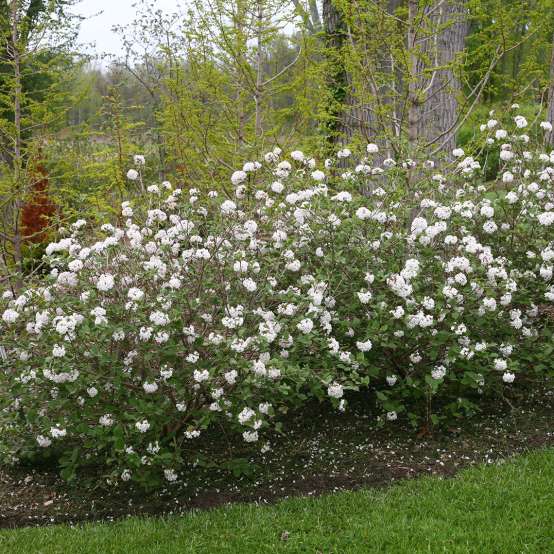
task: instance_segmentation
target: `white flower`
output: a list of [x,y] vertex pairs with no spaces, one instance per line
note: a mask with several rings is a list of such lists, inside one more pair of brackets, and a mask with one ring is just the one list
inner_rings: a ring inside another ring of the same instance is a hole
[[446,374],[446,369],[445,367],[441,365],[442,366],[438,366],[432,371],[431,375],[434,380],[439,380],[443,378]]
[[55,344],[52,351],[52,356],[58,358],[64,357],[66,353],[65,347],[62,345]]
[[513,350],[513,346],[511,345],[500,345],[502,346],[498,349],[502,352],[503,355],[508,357],[509,356],[512,354]]
[[344,394],[343,386],[335,382],[332,382],[328,387],[327,391],[328,395],[332,398],[341,399]]
[[284,190],[284,186],[281,182],[277,181],[276,181],[272,183],[270,187],[272,191],[276,193],[276,194],[280,194]]
[[364,207],[361,207],[356,210],[356,215],[359,219],[364,220],[369,219],[371,216],[371,212],[368,208]]
[[138,171],[137,171],[134,169],[129,169],[127,173],[127,178],[132,181],[134,181],[138,179],[139,175]]
[[488,218],[492,218],[494,215],[494,208],[490,206],[486,205],[481,207],[480,212],[481,215]]
[[227,383],[231,385],[235,384],[236,380],[238,376],[238,372],[236,370],[232,370],[225,373],[224,376]]
[[513,204],[517,202],[519,198],[517,194],[515,192],[511,191],[507,193],[505,197],[507,201],[509,204]]
[[506,360],[498,358],[494,360],[494,368],[499,371],[503,371],[507,369],[507,364]]
[[146,433],[150,428],[150,424],[145,418],[144,420],[136,422],[135,425],[136,429],[141,433]]
[[195,370],[193,374],[194,380],[199,383],[203,382],[208,380],[210,376],[208,370],[204,370],[200,371],[199,370]]
[[174,469],[165,469],[164,471],[164,475],[165,479],[169,482],[175,482],[178,478],[178,476]]
[[277,170],[276,174],[280,177],[286,177],[289,173],[292,168],[291,164],[288,161],[284,160],[277,165]]
[[254,235],[256,232],[258,227],[257,223],[253,220],[249,220],[245,222],[243,226],[245,231],[250,235]]
[[247,178],[247,173],[244,171],[239,171],[236,171],[232,174],[231,179],[232,184],[236,186],[240,184],[246,180]]
[[111,414],[105,414],[99,418],[99,424],[104,427],[110,427],[114,424],[114,420]]
[[247,261],[243,260],[239,260],[241,261],[235,261],[233,265],[233,268],[234,272],[241,273],[246,273],[248,270],[249,265]]
[[514,118],[517,127],[520,128],[525,128],[528,124],[526,118],[520,115],[519,115]]
[[147,394],[151,394],[155,393],[158,389],[158,387],[157,383],[153,382],[144,382],[143,385],[143,389]]
[[49,447],[52,443],[51,439],[48,437],[42,435],[38,435],[36,438],[37,443],[41,448],[45,448]]
[[[96,325],[105,325],[108,321],[105,316],[107,311],[99,306],[91,310],[90,314],[94,316]],[[64,319],[59,320],[56,326],[57,331],[61,334],[64,334],[72,329],[70,328],[75,326],[71,322]]]
[[68,265],[68,269],[72,272],[78,272],[82,269],[84,264],[81,260],[72,260]]
[[96,285],[97,289],[102,292],[106,292],[110,290],[114,287],[115,281],[113,275],[109,274],[102,274],[98,279]]
[[323,181],[325,178],[325,173],[319,170],[317,170],[313,172],[312,173],[311,175],[313,179],[319,182]]
[[488,234],[492,234],[497,231],[498,227],[494,221],[493,220],[489,220],[483,224],[483,230]]
[[252,279],[251,278],[247,278],[242,281],[243,286],[250,292],[254,292],[257,288],[257,286],[256,282]]
[[540,273],[541,278],[547,281],[551,280],[551,279],[553,275],[553,270],[552,266],[543,266],[545,265],[541,266],[539,271]]
[[386,381],[389,386],[395,386],[393,385],[397,382],[398,378],[396,375],[391,375],[386,377]]
[[452,155],[457,158],[463,157],[465,153],[463,149],[459,148],[457,148],[452,151]]
[[65,437],[67,433],[65,428],[53,427],[51,427],[50,432],[51,437],[55,439]]
[[158,310],[151,313],[149,317],[150,321],[155,325],[162,326],[168,325],[170,323],[170,319],[168,315],[167,314],[163,312]]
[[241,425],[245,425],[247,423],[256,415],[254,410],[248,407],[245,407],[238,415],[238,420]]
[[361,342],[363,341],[357,341],[356,344],[357,347],[360,351],[365,352],[371,350],[372,346],[372,342],[368,338],[368,340]]
[[92,398],[93,398],[98,394],[98,390],[94,387],[91,387],[87,388],[87,394]]
[[397,412],[395,411],[390,411],[386,413],[386,417],[388,421],[395,421],[397,418]]
[[428,223],[426,219],[422,217],[417,217],[412,221],[411,228],[411,233],[417,235],[421,234],[428,227]]
[[253,430],[251,430],[243,432],[243,438],[245,442],[255,442],[258,440],[259,436],[257,431]]
[[332,199],[333,200],[340,202],[351,202],[352,200],[352,194],[347,191],[342,191],[333,196]]
[[423,307],[427,310],[433,310],[435,307],[435,302],[433,298],[429,297],[424,297],[421,303]]
[[514,178],[514,176],[511,172],[507,171],[503,173],[502,177],[502,181],[505,183],[509,183],[513,182]]
[[268,414],[270,409],[271,409],[271,404],[267,402],[263,403],[260,403],[258,407],[259,412],[266,415]]
[[[513,159],[515,155],[514,154],[511,150],[507,149],[502,149],[499,156],[502,161],[509,161]],[[506,172],[510,173],[511,176],[511,172]]]
[[133,215],[133,209],[130,207],[128,202],[123,202],[122,205],[121,215],[124,217],[131,218]]
[[292,272],[298,272],[301,266],[301,262],[298,260],[292,260],[292,261],[288,263],[285,265],[286,269]]
[[379,152],[379,148],[377,144],[373,143],[369,143],[366,148],[367,153],[372,154]]
[[547,132],[551,132],[553,128],[552,124],[548,121],[544,121],[540,123],[540,127],[545,131]]
[[138,301],[141,300],[144,296],[144,292],[141,290],[137,288],[134,287],[129,289],[127,294],[128,298],[134,301]]
[[439,218],[439,219],[443,219],[445,220],[450,218],[452,213],[451,209],[445,206],[438,206],[434,211],[435,216]]
[[551,212],[544,212],[538,215],[537,218],[540,224],[544,226],[549,226],[553,224],[554,222],[554,211],[549,211]]
[[505,372],[502,378],[504,382],[509,384],[514,382],[515,378],[515,374],[511,372]]
[[6,309],[3,313],[2,318],[4,322],[10,324],[10,323],[14,323],[18,318],[19,317],[19,313],[15,310],[11,309]]
[[144,166],[145,164],[145,159],[144,155],[134,155],[133,160],[135,165],[140,166]]
[[369,291],[362,291],[357,293],[359,299],[362,304],[368,304],[373,296],[371,292]]
[[293,160],[301,162],[305,159],[303,152],[297,150],[292,152],[291,153],[290,155]]
[[225,200],[221,205],[220,209],[223,214],[230,214],[236,211],[237,208],[236,203],[230,200]]
[[279,155],[277,152],[273,151],[274,152],[269,152],[264,155],[264,160],[268,163],[275,163],[278,161]]
[[307,334],[309,334],[312,330],[314,326],[314,324],[312,320],[308,318],[301,320],[297,325],[297,327],[302,333]]
[[484,308],[488,311],[495,311],[497,308],[497,303],[495,299],[493,298],[484,298],[482,302]]
[[402,306],[397,306],[395,309],[390,312],[393,318],[396,319],[400,319],[405,315],[405,311]]

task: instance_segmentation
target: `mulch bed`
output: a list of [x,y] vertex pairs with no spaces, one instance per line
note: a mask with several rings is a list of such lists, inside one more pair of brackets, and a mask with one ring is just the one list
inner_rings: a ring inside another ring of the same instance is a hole
[[[329,406],[314,406],[300,414],[290,416],[286,422],[286,435],[274,438],[272,450],[265,454],[253,454],[242,445],[222,444],[222,434],[217,435],[197,454],[179,483],[149,494],[127,487],[86,489],[64,483],[53,470],[34,468],[0,468],[0,528],[119,519],[131,515],[170,515],[237,502],[257,502],[262,504],[297,495],[313,496],[334,491],[386,486],[398,480],[425,475],[451,476],[462,468],[479,463],[491,463],[531,449],[554,445],[554,388],[552,382],[528,390],[512,403],[490,403],[484,413],[447,430],[423,437],[401,424],[377,428],[372,407],[362,398],[354,398],[347,414],[329,413]],[[230,451],[243,462],[227,467],[217,463],[226,459]]]

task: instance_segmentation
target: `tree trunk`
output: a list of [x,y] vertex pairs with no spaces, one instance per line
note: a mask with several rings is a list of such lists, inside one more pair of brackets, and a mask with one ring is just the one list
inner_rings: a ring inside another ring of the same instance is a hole
[[22,181],[22,132],[21,123],[22,109],[21,105],[22,93],[21,56],[19,49],[19,2],[16,0],[12,0],[10,18],[11,16],[11,41],[10,45],[14,76],[14,151],[13,156],[14,178],[14,215],[13,213],[14,226],[13,237],[14,257],[18,273],[16,280],[16,289],[20,289],[23,284],[23,260],[22,247],[23,239],[20,227],[20,218],[23,201],[24,192],[24,185]]
[[458,99],[461,92],[461,85],[456,73],[456,57],[463,51],[468,28],[465,2],[453,0],[438,0],[422,8],[417,0],[408,0],[408,20],[407,45],[409,56],[409,80],[407,94],[407,132],[408,140],[412,147],[416,145],[435,144],[449,156],[455,145],[455,128],[458,116]]
[[332,0],[324,0],[322,11],[325,35],[326,53],[329,65],[329,70],[327,80],[327,86],[329,95],[325,126],[326,139],[331,147],[340,142],[346,130],[344,119],[345,113],[345,106],[348,93],[348,75],[342,57],[345,40],[345,25],[341,14]]
[[459,97],[461,93],[461,84],[457,75],[456,59],[464,49],[468,29],[467,12],[464,2],[454,1],[446,1],[432,17],[438,30],[434,37],[436,45],[435,70],[432,75],[424,101],[422,119],[423,127],[421,133],[427,143],[433,143],[440,146],[445,155],[450,156],[456,145],[455,128],[458,119]]
[[262,122],[262,111],[263,81],[263,32],[264,16],[263,5],[261,1],[257,1],[256,20],[256,39],[257,43],[256,60],[256,79],[254,99],[255,105],[255,133],[256,139],[260,139],[263,133]]
[[422,118],[420,113],[421,95],[420,88],[421,74],[419,50],[418,43],[418,25],[417,23],[419,12],[418,0],[408,0],[408,14],[407,45],[409,65],[407,100],[408,104],[407,129],[408,142],[412,147],[416,146],[419,135],[419,129]]
[[313,27],[314,32],[319,32],[321,29],[321,19],[319,13],[318,5],[316,0],[310,0],[309,3],[310,17]]
[[[553,34],[552,49],[551,59],[550,66],[550,80],[548,98],[548,108],[547,119],[554,127],[554,36]],[[547,139],[550,145],[554,146],[554,130],[549,132]]]

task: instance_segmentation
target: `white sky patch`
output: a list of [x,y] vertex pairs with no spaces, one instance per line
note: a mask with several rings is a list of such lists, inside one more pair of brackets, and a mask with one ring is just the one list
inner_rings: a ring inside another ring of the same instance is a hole
[[[83,0],[71,10],[76,14],[87,17],[81,24],[79,39],[82,44],[93,43],[95,44],[87,49],[90,52],[98,54],[106,53],[116,55],[121,53],[122,44],[120,39],[112,30],[113,25],[125,25],[132,22],[137,11],[136,4],[141,4],[136,0]],[[149,3],[166,12],[171,13],[181,11],[179,7],[187,4],[184,0],[156,0]]]

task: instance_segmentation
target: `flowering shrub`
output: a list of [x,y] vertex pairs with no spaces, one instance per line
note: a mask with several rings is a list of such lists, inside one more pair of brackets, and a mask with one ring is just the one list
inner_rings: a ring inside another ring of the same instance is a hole
[[[335,160],[327,160],[323,170],[297,150],[287,160],[278,149],[266,155],[263,163],[250,162],[232,175],[233,194],[174,189],[167,183],[149,186],[147,196],[122,204],[122,226],[102,225],[99,241],[85,221],[76,221],[65,237],[47,247],[52,273],[45,283],[14,298],[8,291],[3,298],[2,332],[7,354],[0,383],[4,455],[8,460],[51,455],[60,460],[65,478],[72,478],[81,466],[99,465],[112,482],[132,479],[144,485],[177,480],[184,455],[217,421],[244,439],[268,449],[267,430],[278,424],[278,414],[311,398],[328,399],[335,409],[347,409],[345,390],[374,389],[385,422],[407,416],[415,425],[423,418],[432,422],[473,411],[478,396],[512,387],[527,376],[545,374],[552,345],[552,325],[543,314],[554,300],[553,270],[554,258],[554,153],[541,152],[522,131],[527,122],[516,116],[511,132],[492,119],[482,127],[485,148],[499,148],[503,166],[497,181],[481,184],[479,163],[457,148],[457,162],[439,174],[431,161],[384,161],[381,168],[370,164],[379,147],[372,144],[354,170],[339,174]],[[352,158],[346,148],[336,158]]]

